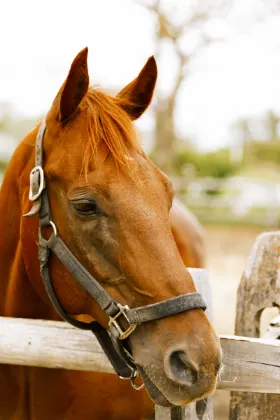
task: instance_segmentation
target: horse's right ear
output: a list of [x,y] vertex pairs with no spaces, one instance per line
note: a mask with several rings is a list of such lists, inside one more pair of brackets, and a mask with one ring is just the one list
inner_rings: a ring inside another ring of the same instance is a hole
[[88,54],[88,48],[86,47],[77,55],[72,64],[66,80],[63,85],[61,90],[60,105],[59,117],[61,121],[69,119],[74,113],[78,107],[88,90],[89,84],[89,80],[87,60]]

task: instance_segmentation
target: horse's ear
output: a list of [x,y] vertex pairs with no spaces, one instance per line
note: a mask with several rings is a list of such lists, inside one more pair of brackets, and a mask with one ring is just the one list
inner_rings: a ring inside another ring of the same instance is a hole
[[77,55],[72,64],[66,80],[62,88],[60,100],[60,114],[59,116],[61,121],[65,120],[72,116],[88,90],[89,84],[89,79],[87,62],[88,52],[88,48],[86,47]]
[[154,56],[151,56],[147,61],[143,68],[137,77],[129,84],[125,87],[118,93],[117,97],[122,98],[127,100],[122,105],[123,109],[128,113],[130,117],[134,120],[140,117],[147,108],[151,102],[157,77],[157,67],[156,62]]

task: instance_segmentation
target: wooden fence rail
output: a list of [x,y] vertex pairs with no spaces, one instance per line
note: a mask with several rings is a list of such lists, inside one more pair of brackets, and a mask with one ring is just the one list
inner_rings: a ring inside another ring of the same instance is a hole
[[[64,322],[60,322],[24,319],[0,317],[0,363],[41,367],[104,372],[113,372],[111,365],[91,332],[79,330]],[[246,391],[270,393],[280,393],[280,341],[276,340],[258,339],[234,336],[221,336],[221,342],[224,355],[222,368],[217,387],[221,389],[230,389],[236,391]]]

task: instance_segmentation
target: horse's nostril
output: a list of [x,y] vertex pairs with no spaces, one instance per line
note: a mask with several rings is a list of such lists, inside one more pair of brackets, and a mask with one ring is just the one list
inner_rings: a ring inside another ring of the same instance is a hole
[[174,380],[179,381],[187,385],[191,385],[195,383],[197,379],[198,375],[198,369],[195,363],[189,361],[186,353],[182,351],[175,351],[170,354],[169,359],[170,369]]

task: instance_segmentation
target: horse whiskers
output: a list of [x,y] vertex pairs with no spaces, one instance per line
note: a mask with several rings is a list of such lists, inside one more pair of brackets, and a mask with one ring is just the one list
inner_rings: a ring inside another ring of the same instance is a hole
[[232,381],[226,381],[221,378],[221,375],[225,368],[225,366],[222,362],[221,367],[218,373],[217,383],[218,382],[219,383],[234,383],[237,379],[238,378],[236,375]]

